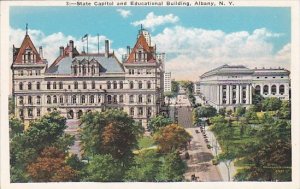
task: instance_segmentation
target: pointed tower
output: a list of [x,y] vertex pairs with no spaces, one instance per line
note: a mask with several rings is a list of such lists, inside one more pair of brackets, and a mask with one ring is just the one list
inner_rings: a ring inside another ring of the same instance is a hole
[[[13,61],[11,66],[12,74],[12,95],[14,99],[15,107],[15,115],[24,121],[25,126],[28,126],[30,120],[34,118],[35,113],[37,110],[32,106],[34,102],[33,99],[36,94],[36,92],[41,90],[42,83],[44,76],[45,71],[47,67],[47,61],[42,58],[43,54],[42,47],[39,47],[39,53],[28,34],[28,28],[26,24],[26,33],[22,43],[19,48],[13,46]],[[28,104],[30,106],[25,106]]]

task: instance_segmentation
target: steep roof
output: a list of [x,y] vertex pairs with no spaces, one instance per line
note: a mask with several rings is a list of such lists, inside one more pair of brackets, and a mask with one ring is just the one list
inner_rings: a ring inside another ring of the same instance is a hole
[[16,48],[13,50],[15,50],[14,54],[17,56],[14,58],[14,63],[18,64],[22,64],[22,56],[25,52],[26,49],[30,48],[35,56],[36,56],[36,63],[43,63],[43,62],[40,56],[33,43],[28,34],[26,34],[24,39],[22,43],[20,48]]
[[71,66],[73,61],[76,60],[80,62],[81,61],[85,59],[88,60],[93,60],[93,59],[98,62],[101,66],[102,69],[101,72],[110,73],[120,72],[124,72],[124,68],[112,52],[107,58],[103,53],[101,54],[81,54],[73,58],[69,56],[67,56],[59,57],[46,71],[46,73],[51,74],[60,74],[65,75],[70,74],[72,73]]
[[146,51],[147,55],[147,62],[156,60],[155,59],[154,54],[154,48],[148,45],[148,44],[144,35],[139,35],[139,37],[136,43],[129,56],[128,57],[127,61],[124,63],[134,63],[135,61],[135,53],[138,52],[138,49],[142,48],[145,53]]
[[252,70],[242,65],[230,65],[227,64],[223,65],[207,72],[206,72],[199,77],[202,78],[209,76],[216,75],[222,75],[239,74],[252,74],[253,72]]

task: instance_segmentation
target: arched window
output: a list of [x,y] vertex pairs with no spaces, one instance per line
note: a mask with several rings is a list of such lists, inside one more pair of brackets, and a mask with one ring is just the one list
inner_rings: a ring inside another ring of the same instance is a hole
[[76,95],[73,95],[72,98],[72,103],[74,104],[78,103],[76,102],[77,100]]
[[41,111],[38,107],[37,112],[37,117],[40,117]]
[[63,96],[60,96],[59,99],[59,103],[62,104],[63,104],[64,98],[63,100]]
[[134,97],[135,96],[131,95],[129,97],[129,103],[134,103]]
[[24,117],[24,110],[22,109],[19,110],[19,115],[21,118]]
[[113,103],[117,103],[117,95],[113,95]]
[[255,88],[255,94],[260,95],[261,91],[261,89],[260,85],[257,85]]
[[47,97],[47,104],[51,104],[51,96],[49,94]]
[[272,85],[271,88],[271,92],[274,96],[275,95],[277,91],[276,86],[277,85]]
[[24,98],[25,97],[21,96],[19,98],[19,104],[22,105],[24,104]]
[[51,83],[49,82],[47,82],[47,89],[51,89]]
[[268,85],[264,85],[263,89],[263,93],[266,95],[267,95],[269,90],[269,86]]
[[143,107],[138,107],[138,115],[141,116],[143,115]]
[[82,104],[85,103],[85,95],[82,95],[81,98],[81,102]]
[[107,102],[110,104],[112,102],[112,98],[111,95],[108,95],[107,98]]
[[37,82],[36,87],[37,90],[40,90],[40,82]]
[[149,80],[147,83],[147,89],[151,89],[151,82]]
[[94,95],[91,95],[90,98],[90,102],[91,104],[94,103],[95,99],[94,100]]
[[123,95],[120,95],[119,98],[119,102],[122,103],[124,102]]
[[120,89],[123,89],[123,83],[124,82],[120,81],[119,86]]
[[151,117],[152,113],[152,108],[151,107],[147,107],[147,116],[148,118]]
[[57,96],[55,94],[53,97],[53,103],[56,104],[57,102]]
[[111,89],[111,82],[109,81],[107,81],[107,89]]
[[73,69],[75,69],[73,71],[74,75],[77,75],[77,65],[74,65]]
[[19,90],[23,90],[23,83],[21,81],[19,84]]
[[79,110],[77,113],[77,119],[80,119],[83,114],[82,110]]
[[53,89],[56,89],[56,82],[54,82],[53,85]]
[[142,81],[139,81],[138,84],[139,89],[142,89],[143,88]]
[[133,116],[134,114],[134,107],[131,107],[130,110],[130,115]]
[[36,103],[39,104],[41,103],[41,97],[39,96],[37,96]]
[[87,89],[87,84],[84,80],[83,85],[83,89]]
[[92,89],[95,89],[95,81],[92,81]]
[[92,69],[92,73],[94,76],[95,72],[95,66],[93,64],[91,68]]
[[78,89],[78,82],[76,80],[74,83],[74,89]]
[[280,85],[279,88],[279,92],[282,96],[284,94],[285,90],[285,86],[284,85]]
[[133,89],[134,88],[134,84],[133,81],[130,81],[130,82],[129,86],[130,84],[130,89]]
[[30,81],[28,84],[28,90],[31,90],[32,89],[32,85]]
[[113,88],[116,89],[117,89],[117,82],[115,80],[113,83]]
[[147,102],[150,103],[151,103],[152,99],[151,100],[151,95],[147,95]]
[[84,64],[82,67],[83,76],[84,75],[86,75],[86,68]]
[[63,83],[61,82],[59,82],[59,89],[63,89]]
[[143,97],[144,96],[140,95],[138,97],[138,102],[141,103],[143,102]]

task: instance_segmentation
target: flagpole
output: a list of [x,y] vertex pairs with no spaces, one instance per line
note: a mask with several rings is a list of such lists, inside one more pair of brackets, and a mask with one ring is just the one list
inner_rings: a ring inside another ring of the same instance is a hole
[[99,33],[97,34],[98,44],[98,55],[99,53]]
[[88,34],[87,36],[87,55],[88,53]]

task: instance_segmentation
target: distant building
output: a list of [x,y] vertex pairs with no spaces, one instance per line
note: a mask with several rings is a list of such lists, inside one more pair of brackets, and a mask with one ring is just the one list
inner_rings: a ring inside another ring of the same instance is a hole
[[289,76],[290,72],[288,70],[281,68],[273,69],[275,68],[265,69],[266,68],[260,69],[249,69],[242,65],[231,66],[227,64],[209,71],[200,76],[199,87],[200,91],[200,95],[203,101],[213,106],[218,109],[222,108],[231,109],[235,109],[235,107],[240,106],[246,107],[252,104],[252,94],[259,94],[265,97],[276,97],[283,100],[289,100],[290,96],[289,97],[290,80]]
[[29,122],[49,112],[56,110],[60,111],[62,115],[69,119],[78,119],[86,112],[95,110],[100,111],[111,108],[116,109],[120,109],[126,112],[135,120],[141,122],[144,128],[150,118],[160,113],[163,102],[163,92],[164,60],[165,54],[156,52],[156,47],[151,46],[151,41],[150,34],[142,27],[138,34],[136,43],[132,49],[129,47],[126,55],[122,62],[118,60],[114,53],[109,50],[109,41],[105,40],[105,52],[101,53],[79,53],[71,39],[67,47],[59,47],[60,54],[54,62],[49,66],[46,60],[43,56],[42,47],[37,51],[27,32],[20,48],[13,48],[13,63],[11,67],[13,79],[13,95],[15,103],[15,115],[23,120],[27,126]]
[[165,72],[164,75],[164,92],[171,92],[171,72]]

